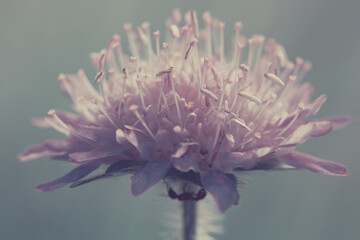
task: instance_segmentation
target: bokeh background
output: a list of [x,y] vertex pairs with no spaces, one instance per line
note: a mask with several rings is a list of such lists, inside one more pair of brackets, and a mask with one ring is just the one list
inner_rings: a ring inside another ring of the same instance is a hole
[[[46,139],[61,137],[55,131],[39,129],[30,125],[30,118],[37,116],[44,116],[50,108],[70,110],[70,102],[61,93],[57,79],[59,73],[74,73],[82,67],[91,79],[95,73],[88,58],[89,52],[101,50],[114,33],[119,33],[124,37],[122,26],[127,21],[139,26],[143,21],[150,21],[153,30],[165,30],[164,20],[172,14],[173,7],[179,7],[184,12],[194,7],[201,15],[206,9],[226,23],[226,40],[229,45],[234,22],[241,20],[245,26],[244,33],[247,37],[257,33],[276,38],[285,47],[291,60],[298,56],[311,60],[314,68],[305,79],[315,85],[315,97],[327,92],[328,99],[318,116],[345,114],[360,116],[360,28],[360,0],[241,0],[203,1],[193,0],[173,1],[107,0],[95,1],[83,0],[79,1],[71,0],[54,1],[48,0],[0,0],[0,150],[0,239],[35,239],[39,240],[78,239],[96,240],[103,239],[157,239],[162,228],[161,201],[167,201],[162,188],[155,188],[138,198],[132,198],[129,189],[129,177],[125,177],[98,182],[75,189],[64,188],[54,192],[42,193],[35,191],[35,185],[62,175],[73,167],[67,164],[45,158],[28,163],[19,163],[15,157],[28,145],[41,142]],[[225,233],[217,239],[289,239],[296,240],[311,239],[335,240],[339,239],[356,240],[360,238],[360,161],[359,157],[360,137],[360,122],[356,122],[346,128],[332,133],[324,138],[309,141],[298,150],[347,165],[352,173],[351,177],[332,177],[301,171],[250,174],[245,176],[247,187],[241,191],[241,206],[231,208],[225,215]]]

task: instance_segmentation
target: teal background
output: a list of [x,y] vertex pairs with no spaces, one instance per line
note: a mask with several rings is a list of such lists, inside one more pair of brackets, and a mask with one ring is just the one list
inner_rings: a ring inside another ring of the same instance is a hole
[[[247,37],[257,33],[276,38],[286,49],[291,60],[300,56],[313,62],[313,69],[305,79],[315,85],[315,97],[327,92],[328,100],[319,113],[319,117],[346,114],[360,116],[360,27],[360,1],[356,0],[276,0],[168,1],[112,0],[92,1],[0,0],[0,148],[1,152],[0,173],[0,239],[35,239],[39,240],[78,239],[96,240],[103,239],[157,239],[161,230],[161,201],[166,201],[163,188],[156,188],[137,198],[130,196],[128,176],[106,181],[97,182],[77,189],[64,188],[54,192],[42,193],[35,191],[35,185],[60,176],[72,168],[69,164],[42,159],[27,163],[19,163],[15,157],[28,145],[41,142],[46,139],[62,137],[54,131],[39,129],[30,125],[31,117],[44,116],[50,108],[70,110],[70,102],[61,93],[57,79],[59,73],[74,73],[82,67],[91,78],[95,73],[88,58],[89,52],[101,50],[115,32],[125,37],[122,27],[125,22],[131,22],[136,26],[147,20],[152,24],[152,30],[165,30],[164,20],[171,15],[173,7],[178,7],[184,12],[194,7],[200,15],[206,9],[226,23],[226,43],[229,44],[234,22],[241,20],[245,26],[244,33]],[[360,122],[356,122],[344,129],[336,131],[321,139],[310,140],[298,150],[347,165],[353,176],[347,177],[333,177],[302,171],[246,174],[247,185],[241,192],[241,206],[231,208],[225,215],[225,233],[217,239],[247,239],[335,240],[339,239],[356,240],[360,238],[360,163],[358,153],[360,145]]]

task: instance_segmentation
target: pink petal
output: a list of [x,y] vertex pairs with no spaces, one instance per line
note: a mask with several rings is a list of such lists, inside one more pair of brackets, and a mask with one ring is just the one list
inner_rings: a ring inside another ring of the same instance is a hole
[[112,156],[117,155],[123,152],[124,150],[118,146],[114,145],[115,146],[99,147],[93,148],[92,150],[85,152],[78,152],[70,154],[69,155],[70,159],[74,161],[75,162],[83,162],[91,160],[99,159]]
[[131,191],[134,196],[137,196],[143,193],[158,182],[159,181],[166,176],[166,174],[170,168],[171,165],[170,162],[159,162],[153,161],[148,163],[147,162],[146,166],[136,172],[131,178]]
[[49,153],[46,148],[42,145],[34,145],[29,147],[23,152],[24,153],[18,155],[17,158],[21,161],[23,162],[32,160],[38,158],[39,158],[48,154],[50,154]]
[[70,183],[77,181],[86,176],[95,170],[100,166],[100,162],[92,162],[90,163],[84,164],[74,169],[67,174],[60,178],[40,185],[35,188],[39,191],[43,192],[52,191],[56,189],[64,186]]
[[333,126],[331,122],[329,121],[314,121],[313,124],[313,128],[311,132],[310,137],[320,137],[324,136],[330,132],[333,128]]
[[116,143],[116,132],[112,129],[86,125],[82,124],[74,124],[70,126],[74,136],[84,140],[90,143],[93,142],[98,144],[107,145]]
[[125,169],[132,169],[137,168],[142,165],[143,165],[143,162],[141,161],[139,161],[127,159],[125,160],[118,161],[112,164],[107,168],[105,173],[110,174],[114,174],[114,173],[123,171]]
[[214,170],[205,172],[200,173],[201,181],[206,191],[207,191],[213,196],[216,203],[219,209],[222,213],[226,211],[231,206],[238,203],[239,199],[239,195],[237,191],[236,184],[236,179],[231,179],[221,171]]
[[134,159],[138,159],[139,157],[139,153],[136,146],[135,146],[130,142],[127,139],[124,132],[120,129],[117,129],[116,134],[116,140],[120,145],[123,149],[124,147],[124,153],[125,153],[130,156],[130,157]]
[[172,133],[166,130],[160,129],[155,135],[155,137],[157,144],[161,146],[165,149],[167,149],[172,148],[175,137]]
[[287,138],[281,145],[284,146],[294,145],[295,146],[299,144],[304,143],[310,136],[312,132],[313,128],[313,124],[311,123],[306,123],[308,124],[301,125],[289,136]]
[[174,167],[179,170],[185,172],[192,170],[196,172],[200,171],[199,170],[199,167],[198,162],[200,157],[199,155],[201,154],[197,153],[189,153],[179,158],[174,158],[172,162],[173,162]]
[[195,142],[184,142],[182,143],[181,143],[176,146],[176,150],[174,154],[171,156],[174,158],[179,158],[183,156],[187,153],[190,152],[194,152],[199,149],[199,144]]
[[325,94],[323,94],[320,96],[315,100],[314,101],[311,105],[311,113],[312,115],[316,115],[316,114],[320,109],[324,103],[327,99],[327,95]]
[[107,168],[105,173],[91,177],[89,178],[74,182],[70,185],[70,188],[74,188],[94,181],[117,176],[127,173],[132,172],[134,168],[138,168],[139,167],[141,163],[137,161],[129,160],[121,160],[123,161],[119,161],[112,164]]
[[231,171],[235,169],[240,167],[245,169],[249,169],[253,167],[257,162],[259,160],[252,150],[247,152],[219,152],[216,160],[213,165],[213,167],[217,169],[221,169],[223,171]]
[[346,176],[351,174],[347,173],[347,168],[343,165],[333,162],[327,160],[323,160],[313,156],[306,154],[294,151],[293,151],[287,155],[278,158],[284,162],[284,163],[299,169],[307,169],[311,171],[328,175],[339,176]]
[[45,141],[44,145],[45,149],[51,153],[52,154],[59,155],[82,151],[87,151],[91,150],[91,146],[83,142],[72,140],[74,139],[70,139],[68,140],[49,140]]
[[337,116],[333,117],[329,117],[320,119],[318,119],[324,121],[328,121],[332,123],[333,129],[337,129],[341,128],[354,121],[359,120],[359,117],[347,116]]

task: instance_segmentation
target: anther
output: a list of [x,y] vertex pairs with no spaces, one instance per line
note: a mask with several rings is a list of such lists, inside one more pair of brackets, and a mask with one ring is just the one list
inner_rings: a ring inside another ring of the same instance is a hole
[[270,80],[276,84],[280,86],[284,86],[285,85],[283,81],[278,77],[275,74],[271,73],[265,73],[264,76],[266,79]]
[[179,28],[175,25],[174,24],[170,26],[170,32],[173,38],[178,38],[180,37],[180,33]]
[[177,126],[174,126],[173,131],[178,134],[181,133],[182,129],[179,125],[175,125]]
[[214,93],[207,89],[202,88],[200,89],[201,93],[202,93],[206,96],[216,101],[218,101],[218,98]]
[[104,72],[102,71],[101,71],[97,73],[94,80],[96,82],[100,82],[103,76]]
[[248,72],[250,70],[248,66],[244,64],[242,64],[238,67],[245,73]]
[[257,133],[253,133],[255,134],[253,135],[255,139],[260,140],[261,138],[261,133],[259,132],[255,132]]
[[238,95],[245,98],[258,104],[261,104],[262,103],[261,99],[252,94],[245,91],[240,91],[239,90]]

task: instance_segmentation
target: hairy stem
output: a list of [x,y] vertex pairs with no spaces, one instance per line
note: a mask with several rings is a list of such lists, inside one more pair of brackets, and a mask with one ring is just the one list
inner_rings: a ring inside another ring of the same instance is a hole
[[196,234],[196,226],[197,214],[196,207],[197,209],[196,203],[198,202],[190,200],[187,200],[182,202],[183,226],[183,239],[186,240],[195,240]]

